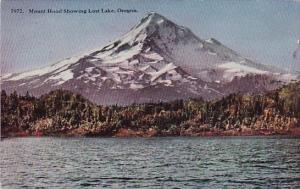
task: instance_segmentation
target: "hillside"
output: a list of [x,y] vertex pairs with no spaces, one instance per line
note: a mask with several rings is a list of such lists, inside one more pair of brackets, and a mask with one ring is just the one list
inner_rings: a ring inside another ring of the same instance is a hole
[[160,14],[152,12],[146,15],[126,33],[105,45],[81,55],[70,57],[45,67],[27,71],[27,72],[7,74],[1,76],[1,87],[9,94],[16,90],[19,94],[25,95],[28,90],[31,94],[38,97],[51,91],[61,89],[80,94],[94,103],[105,105],[129,105],[133,103],[166,102],[179,99],[202,98],[206,100],[219,99],[235,92],[240,92],[246,94],[258,94],[275,89],[290,81],[299,79],[298,75],[290,74],[278,69],[251,61],[213,38],[205,40],[197,36],[188,28],[178,25]]
[[1,94],[1,133],[2,137],[22,136],[200,136],[223,135],[266,135],[277,134],[300,135],[300,82],[296,82],[288,85],[264,95],[245,95],[233,94],[219,100],[207,102],[201,99],[178,100],[167,103],[153,103],[137,104],[123,107],[117,106],[98,106],[85,99],[80,95],[68,91],[60,90],[53,91],[38,98],[33,97],[28,94],[24,96],[18,96],[16,92],[8,96],[4,90]]

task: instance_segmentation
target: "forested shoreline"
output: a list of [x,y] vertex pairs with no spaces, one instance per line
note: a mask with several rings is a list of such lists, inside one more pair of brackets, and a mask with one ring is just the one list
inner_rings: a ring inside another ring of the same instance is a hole
[[69,91],[59,90],[53,91],[38,98],[32,96],[28,93],[20,97],[16,92],[9,94],[2,90],[1,95],[1,137],[32,136],[103,136],[107,137],[114,136],[124,137],[131,136],[206,136],[259,135],[300,135],[300,82],[295,82],[285,86],[277,90],[261,95],[251,95],[233,94],[218,100],[207,102],[201,99],[178,100],[170,102],[135,104],[124,107],[115,105],[113,106],[101,106],[92,103],[80,95]]

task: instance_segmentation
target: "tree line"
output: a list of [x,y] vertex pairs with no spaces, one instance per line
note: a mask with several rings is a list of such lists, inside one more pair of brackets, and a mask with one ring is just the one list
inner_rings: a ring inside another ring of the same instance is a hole
[[25,135],[33,135],[40,134],[45,135],[68,134],[94,136],[113,136],[123,129],[128,129],[135,131],[147,132],[153,129],[157,135],[191,135],[196,133],[232,131],[238,132],[247,131],[269,131],[274,133],[278,132],[287,131],[299,127],[300,113],[300,82],[296,82],[283,87],[274,91],[259,95],[252,95],[232,94],[219,100],[209,101],[198,99],[179,100],[168,102],[133,104],[125,107],[116,105],[108,106],[96,105],[78,94],[63,90],[56,90],[37,98],[28,93],[25,95],[18,95],[16,91],[8,95],[3,89],[1,93],[1,135],[6,136],[13,135],[17,133],[22,133]]

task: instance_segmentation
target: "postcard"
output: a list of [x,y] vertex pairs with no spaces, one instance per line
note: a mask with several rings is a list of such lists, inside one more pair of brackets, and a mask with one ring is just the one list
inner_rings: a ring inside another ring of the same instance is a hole
[[1,0],[1,188],[220,188],[296,188],[300,186],[299,150],[300,116],[300,1],[295,0],[105,0],[59,0]]

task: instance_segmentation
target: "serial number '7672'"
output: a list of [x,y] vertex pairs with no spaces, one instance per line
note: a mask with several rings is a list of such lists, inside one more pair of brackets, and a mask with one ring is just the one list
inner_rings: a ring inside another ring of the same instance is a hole
[[23,10],[24,9],[11,9],[11,13],[24,13]]

